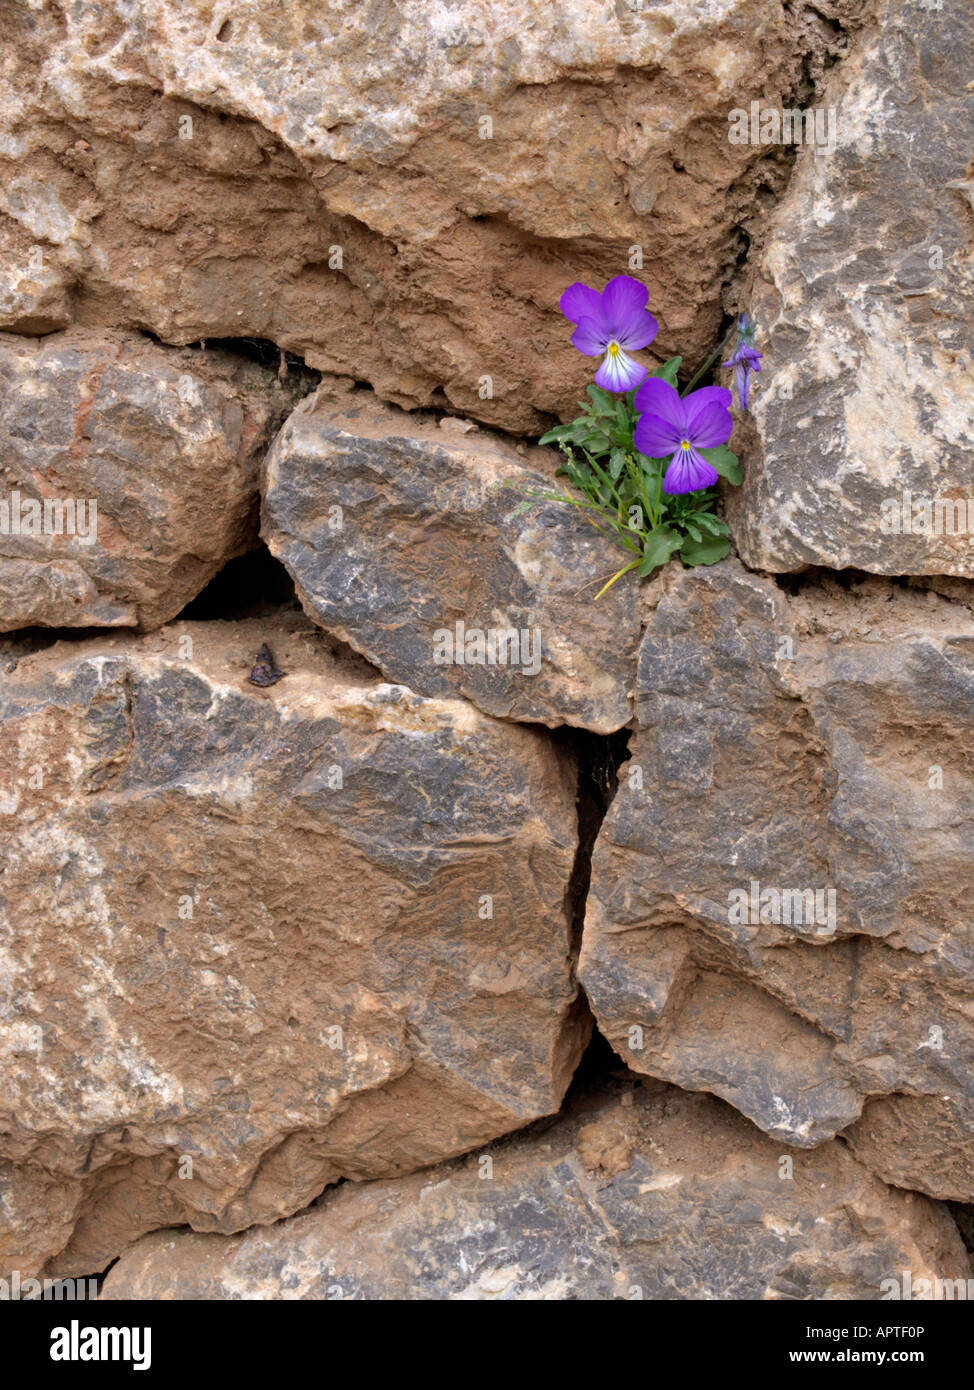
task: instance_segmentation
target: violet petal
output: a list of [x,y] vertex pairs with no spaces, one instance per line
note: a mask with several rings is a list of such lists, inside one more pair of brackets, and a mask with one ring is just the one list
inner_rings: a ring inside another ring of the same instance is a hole
[[682,431],[672,422],[650,412],[640,416],[635,429],[633,438],[636,449],[648,457],[655,458],[664,457],[679,447],[684,436]]
[[718,479],[717,471],[693,448],[686,450],[681,449],[674,453],[663,479],[663,488],[666,493],[677,495],[689,493],[713,485]]
[[582,317],[571,337],[572,344],[582,354],[591,356],[600,355],[605,351],[608,340],[608,335],[600,321],[587,317]]
[[564,291],[560,299],[559,306],[563,314],[569,321],[577,323],[584,317],[593,318],[600,323],[602,319],[602,299],[599,293],[579,282],[575,282]]
[[618,392],[626,392],[641,383],[646,375],[646,369],[620,350],[615,356],[607,353],[595,375],[595,383],[603,389]]

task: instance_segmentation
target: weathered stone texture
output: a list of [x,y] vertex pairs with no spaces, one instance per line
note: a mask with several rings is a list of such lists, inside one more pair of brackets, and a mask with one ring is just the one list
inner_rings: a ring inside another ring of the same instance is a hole
[[774,212],[757,267],[751,306],[764,359],[752,398],[759,443],[749,454],[744,487],[727,501],[736,542],[746,564],[771,571],[796,571],[809,563],[889,574],[974,575],[974,272],[972,266],[974,191],[970,165],[974,107],[969,58],[974,48],[974,14],[968,0],[884,0],[879,26],[862,35],[815,105],[835,109],[835,147],[803,149],[786,195]]
[[229,560],[255,544],[259,465],[276,429],[297,398],[268,370],[225,352],[166,349],[138,335],[73,331],[38,339],[0,334],[0,632],[26,627],[158,626],[176,616]]
[[[940,1198],[974,1203],[974,553],[970,11],[968,0],[605,0],[237,1],[30,0],[0,6],[0,1272],[92,1275],[135,1242],[108,1279],[107,1297],[508,1299],[875,1298],[890,1276],[965,1278],[971,1267]],[[574,410],[590,372],[557,305],[567,283],[642,278],[660,331],[642,359],[703,365],[727,316],[748,308],[764,363],[736,438],[746,479],[725,501],[740,559],[597,590],[630,558],[580,512],[530,495],[553,487],[558,455],[490,431],[536,435]],[[226,621],[171,622],[258,534],[285,601]],[[728,116],[767,109],[835,108],[835,145],[821,149],[732,142]],[[581,981],[603,1033],[635,1072],[557,1112],[592,1028]],[[22,526],[31,502],[98,508],[94,537]],[[620,735],[631,726],[629,759],[596,839]],[[247,682],[262,643],[280,680]]]
[[[579,973],[601,1027],[632,1067],[687,1087],[720,1094],[780,1141],[807,1147],[841,1131],[890,1182],[965,1201],[974,1197],[974,1032],[970,1024],[974,957],[970,826],[974,812],[972,745],[974,607],[877,579],[845,589],[834,583],[812,584],[793,597],[729,560],[709,570],[670,570],[638,659],[637,733],[596,848]],[[811,911],[778,911],[763,891],[822,894]],[[758,915],[738,908],[757,883]]]
[[[0,833],[4,839],[0,911],[0,1156],[7,1161],[0,1198],[14,1228],[2,1251],[12,1268],[53,1260],[59,1273],[91,1274],[143,1231],[173,1223],[226,1232],[277,1219],[305,1205],[330,1181],[400,1174],[473,1147],[557,1109],[587,1036],[570,967],[567,893],[576,844],[574,763],[541,733],[488,719],[463,702],[425,699],[329,654],[326,640],[297,615],[292,621],[180,624],[144,638],[102,637],[24,657],[0,687]],[[257,646],[266,639],[285,678],[262,692],[246,682]]]
[[551,412],[571,412],[586,376],[556,305],[571,278],[607,279],[630,268],[630,247],[637,247],[661,329],[657,350],[702,359],[721,324],[721,291],[734,276],[744,236],[784,185],[790,164],[780,151],[728,143],[728,111],[754,98],[783,100],[847,49],[848,36],[872,10],[872,0],[821,0],[815,9],[740,0],[663,0],[650,6],[476,0],[417,6],[389,2],[322,7],[318,0],[240,0],[226,13],[204,0],[141,0],[123,7],[49,4],[4,6],[0,104],[0,238],[7,270],[0,279],[0,326],[36,333],[75,322],[148,327],[169,343],[252,334],[302,354],[313,367],[370,382],[383,397],[410,406],[436,404],[512,429],[540,431]]
[[[501,438],[473,429],[461,434],[450,419],[436,425],[376,403],[370,392],[353,392],[338,400],[323,387],[292,414],[269,452],[263,478],[262,537],[290,572],[309,617],[362,652],[388,676],[428,695],[462,694],[492,715],[556,725],[567,723],[604,733],[619,729],[631,719],[631,692],[640,627],[640,594],[636,585],[619,583],[594,604],[593,595],[630,557],[571,506],[533,501],[529,494],[562,487],[551,478],[559,456],[549,449],[520,454]],[[517,633],[516,650],[507,637],[500,643],[499,633]]]
[[957,1230],[944,1208],[924,1197],[886,1188],[838,1142],[795,1156],[793,1177],[783,1179],[780,1148],[715,1099],[648,1084],[579,1105],[553,1126],[492,1145],[490,1152],[397,1180],[342,1187],[307,1212],[268,1228],[232,1237],[169,1232],[147,1237],[124,1254],[105,1279],[105,1299],[326,1299],[485,1300],[880,1299],[883,1281],[910,1269],[913,1278],[967,1279],[971,1266]]

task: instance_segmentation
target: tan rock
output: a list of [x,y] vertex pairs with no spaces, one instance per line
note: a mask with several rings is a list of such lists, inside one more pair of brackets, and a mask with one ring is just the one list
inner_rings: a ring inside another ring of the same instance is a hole
[[596,842],[579,972],[601,1029],[632,1068],[727,1100],[781,1142],[809,1148],[841,1131],[888,1182],[963,1201],[974,1200],[974,1034],[971,1017],[974,946],[970,828],[974,812],[974,776],[969,755],[974,689],[974,593],[964,602],[874,579],[846,588],[834,582],[812,583],[792,596],[729,559],[710,569],[670,570],[641,647],[636,690],[637,724],[617,794]]
[[[173,1223],[226,1232],[277,1219],[305,1205],[329,1182],[399,1174],[469,1149],[556,1109],[587,1038],[569,962],[569,881],[577,845],[573,760],[536,731],[497,723],[462,702],[424,699],[331,652],[326,640],[297,615],[287,620],[181,624],[145,637],[105,636],[22,656],[0,686],[0,822],[4,867],[0,922],[0,1157],[7,1162],[0,1201],[16,1218],[2,1248],[6,1263],[24,1273],[47,1260],[62,1274],[91,1274],[143,1231]],[[283,678],[263,690],[246,682],[257,647],[266,640]]]
[[764,358],[752,397],[758,443],[748,454],[744,487],[728,494],[729,514],[740,555],[753,568],[791,572],[812,564],[882,573],[974,576],[974,330],[974,278],[971,259],[972,182],[970,160],[974,105],[969,68],[974,39],[974,15],[968,0],[883,0],[876,26],[862,35],[815,104],[834,116],[834,144],[801,150],[792,182],[774,213],[757,263],[752,305]]
[[838,1142],[791,1157],[720,1101],[647,1084],[623,1096],[590,1097],[554,1125],[496,1143],[487,1151],[410,1177],[339,1188],[310,1210],[274,1226],[231,1237],[175,1232],[146,1236],[124,1254],[105,1279],[103,1299],[608,1300],[617,1299],[878,1300],[909,1270],[913,1279],[968,1280],[973,1272],[957,1228],[944,1208],[927,1198],[885,1187]]
[[371,392],[355,391],[336,399],[329,384],[297,407],[268,452],[262,478],[261,536],[290,573],[308,616],[373,661],[387,676],[429,696],[462,695],[493,716],[557,725],[566,724],[609,734],[628,723],[642,608],[638,584],[619,582],[594,603],[595,594],[633,557],[570,505],[536,500],[547,491],[565,489],[553,476],[561,456],[543,448],[520,454],[503,438],[479,429],[461,433],[377,402]]
[[7,7],[0,113],[0,213],[11,250],[10,284],[0,284],[1,325],[24,331],[73,320],[149,328],[170,343],[246,335],[275,340],[323,370],[369,381],[382,396],[409,406],[436,404],[512,429],[541,431],[551,412],[570,412],[589,374],[557,309],[560,292],[575,278],[600,282],[633,268],[644,276],[661,328],[656,349],[698,360],[712,346],[722,318],[721,289],[735,278],[744,235],[788,177],[783,152],[729,143],[728,113],[754,98],[783,99],[841,54],[873,4],[830,0],[795,13],[742,0],[662,0],[649,6],[467,0],[447,6],[347,5],[324,12],[316,0],[240,0],[226,13],[204,0],[140,0],[120,18],[112,8]]
[[296,393],[281,386],[273,372],[225,352],[166,348],[134,334],[70,331],[41,338],[0,335],[0,632],[25,627],[158,626],[176,616],[226,563],[255,544],[259,463],[280,421],[294,403]]

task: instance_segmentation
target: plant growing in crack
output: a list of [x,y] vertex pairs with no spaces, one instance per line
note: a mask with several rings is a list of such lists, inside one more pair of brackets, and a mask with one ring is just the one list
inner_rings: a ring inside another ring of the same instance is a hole
[[[617,276],[600,292],[577,282],[561,296],[560,310],[575,327],[571,341],[582,354],[602,358],[577,419],[548,431],[539,443],[557,443],[565,458],[557,473],[569,481],[564,490],[530,491],[529,497],[570,505],[584,512],[601,532],[611,535],[634,556],[603,585],[596,598],[629,571],[644,577],[678,553],[686,565],[710,565],[730,552],[728,525],[716,513],[718,477],[738,486],[743,479],[736,455],[726,446],[733,428],[730,390],[714,386],[692,389],[729,343],[727,336],[681,393],[676,376],[683,360],[677,355],[650,374],[629,355],[651,344],[659,326],[647,309],[648,289],[630,276]],[[735,367],[740,407],[746,410],[750,375],[761,368],[750,322],[744,314],[735,326],[737,342],[729,364]]]

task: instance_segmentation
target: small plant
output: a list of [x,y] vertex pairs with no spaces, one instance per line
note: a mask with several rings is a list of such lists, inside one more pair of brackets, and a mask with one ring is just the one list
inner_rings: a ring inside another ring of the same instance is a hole
[[[726,345],[722,343],[681,394],[676,377],[683,358],[675,356],[650,374],[628,354],[650,345],[659,325],[646,308],[648,289],[630,276],[618,276],[609,282],[602,293],[576,282],[561,295],[560,310],[575,327],[571,342],[583,355],[602,357],[578,419],[550,430],[539,442],[559,444],[565,459],[557,474],[566,477],[572,490],[532,492],[531,497],[568,504],[586,513],[601,532],[611,535],[635,556],[605,583],[596,598],[630,570],[644,577],[678,553],[686,565],[710,565],[726,556],[730,548],[728,525],[715,512],[719,476],[736,486],[743,480],[736,455],[726,446],[733,428],[730,391],[719,387],[692,388]],[[744,314],[736,326],[738,342],[728,365],[736,366],[739,404],[746,409],[750,374],[761,369],[750,323]]]
[[740,316],[737,325],[737,335],[738,339],[735,350],[730,359],[722,364],[726,369],[734,366],[739,408],[745,412],[748,408],[751,375],[761,370],[760,361],[763,355],[755,350],[753,326],[746,312]]

